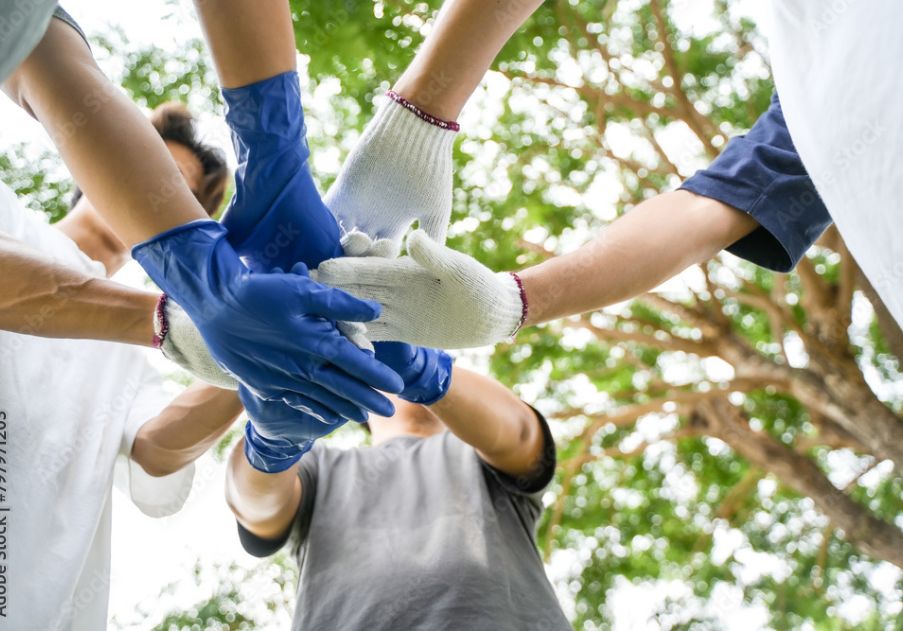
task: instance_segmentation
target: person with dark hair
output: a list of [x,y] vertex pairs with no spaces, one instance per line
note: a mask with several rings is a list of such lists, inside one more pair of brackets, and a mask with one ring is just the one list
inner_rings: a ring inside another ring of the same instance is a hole
[[[183,104],[176,102],[168,102],[158,106],[151,112],[150,121],[163,140],[174,159],[189,188],[201,205],[212,218],[217,214],[222,204],[229,173],[224,155],[221,149],[206,144],[199,138],[195,120],[191,113]],[[70,200],[70,209],[74,209],[83,196],[82,190],[77,185]]]
[[[194,118],[185,106],[176,102],[169,102],[159,106],[152,111],[149,118],[175,161],[183,180],[210,216],[214,216],[222,205],[225,189],[230,174],[222,150],[204,143],[199,138]],[[77,242],[82,250],[91,258],[104,264],[107,270],[119,270],[130,258],[129,250],[113,231],[77,185],[72,195],[70,211],[56,226]]]

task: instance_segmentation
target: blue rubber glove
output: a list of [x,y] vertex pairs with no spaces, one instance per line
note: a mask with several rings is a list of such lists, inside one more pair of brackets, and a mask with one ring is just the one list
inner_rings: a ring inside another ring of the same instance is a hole
[[404,389],[398,396],[407,401],[428,405],[435,403],[444,397],[451,384],[453,358],[443,351],[413,346],[399,342],[374,342],[376,358],[391,368],[400,375],[404,382]]
[[399,393],[404,385],[397,374],[351,343],[336,328],[334,320],[369,321],[379,314],[379,305],[321,285],[310,279],[302,263],[289,273],[254,274],[244,266],[226,238],[226,228],[213,220],[192,222],[167,231],[135,247],[132,254],[162,290],[182,306],[197,327],[218,365],[265,399],[286,399],[290,405],[302,399],[303,406],[330,420],[360,417],[363,407],[385,416],[395,411],[390,401],[372,388]]
[[298,461],[302,455],[311,449],[316,439],[327,435],[342,426],[347,421],[341,420],[335,423],[326,423],[321,419],[293,408],[280,401],[263,401],[242,385],[237,392],[250,418],[245,428],[244,452],[249,463],[257,470],[268,473],[276,473],[286,470]]
[[321,199],[308,166],[309,154],[297,72],[288,72],[247,86],[222,90],[227,109],[226,120],[230,127],[238,162],[235,193],[223,218],[223,223],[229,231],[229,241],[253,271],[268,271],[274,268],[289,269],[300,260],[313,270],[324,260],[342,256],[339,225]]

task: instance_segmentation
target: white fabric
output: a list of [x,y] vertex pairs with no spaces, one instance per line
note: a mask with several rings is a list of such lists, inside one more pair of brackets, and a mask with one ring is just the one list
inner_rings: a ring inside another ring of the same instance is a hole
[[316,277],[319,282],[342,289],[358,297],[376,301],[384,305],[380,317],[375,321],[367,323],[368,338],[373,341],[401,341],[417,345],[447,349],[475,347],[496,343],[514,334],[522,317],[523,305],[519,286],[511,274],[493,272],[471,257],[435,243],[421,230],[415,230],[407,240],[408,256],[395,259],[384,259],[376,257],[347,257],[326,261],[319,266]]
[[357,229],[375,239],[390,239],[395,245],[393,255],[398,256],[404,234],[415,220],[437,242],[444,244],[451,212],[453,173],[452,151],[456,132],[426,122],[396,102],[387,99],[378,110],[344,164],[336,181],[323,199],[347,234]]
[[[86,340],[57,340],[0,331],[0,410],[5,414],[7,462],[5,503],[7,522],[7,618],[0,618],[0,628],[18,631],[93,631],[106,628],[110,564],[111,494],[116,456],[128,454],[139,426],[160,412],[170,399],[162,387],[162,381],[137,347]],[[0,184],[0,230],[44,253],[48,258],[98,277],[106,275],[103,266],[87,258],[70,239],[44,222],[38,214],[24,209],[7,186]],[[192,466],[163,479],[152,479],[136,464],[130,464],[130,496],[141,509],[157,517],[179,510],[193,479]]]
[[238,390],[238,382],[234,377],[226,373],[216,362],[211,355],[200,333],[192,321],[180,306],[171,300],[167,300],[165,310],[169,330],[163,342],[161,349],[165,356],[198,378],[209,384],[225,389]]
[[903,139],[903,35],[903,3],[899,0],[772,0],[773,30],[770,46],[776,86],[791,136],[804,164],[853,256],[899,323],[903,325]]
[[0,0],[0,81],[5,80],[29,54],[43,37],[58,0]]

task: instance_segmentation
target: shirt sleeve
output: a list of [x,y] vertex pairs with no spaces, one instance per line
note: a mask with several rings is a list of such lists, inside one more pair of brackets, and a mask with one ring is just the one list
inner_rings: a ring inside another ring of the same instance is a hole
[[280,550],[294,536],[298,545],[306,538],[310,525],[316,493],[320,451],[316,443],[314,448],[302,457],[296,470],[301,481],[302,490],[301,500],[292,523],[281,536],[271,539],[260,537],[252,533],[237,522],[238,536],[243,549],[253,556],[261,558],[271,556]]
[[720,201],[748,214],[760,224],[757,229],[728,248],[729,252],[763,267],[781,272],[790,271],[831,222],[830,216],[801,160],[791,139],[777,93],[768,109],[757,121],[748,134],[733,138],[718,158],[706,169],[699,171],[684,182],[681,189]]
[[533,469],[529,474],[518,476],[512,476],[496,469],[481,459],[482,464],[492,480],[508,492],[517,495],[529,496],[539,501],[542,493],[553,479],[557,462],[555,444],[548,423],[543,415],[531,406],[537,420],[540,425],[543,437],[543,444],[540,457]]
[[84,41],[90,51],[90,44],[84,31],[73,17],[61,7],[57,6],[53,13],[53,17],[64,22],[76,31]]
[[144,364],[143,372],[125,424],[120,452],[127,462],[126,488],[122,489],[128,494],[134,504],[146,515],[157,518],[173,515],[182,508],[192,488],[195,470],[194,462],[178,471],[166,476],[158,477],[151,476],[137,463],[131,459],[131,453],[137,433],[143,425],[160,414],[173,397],[165,390],[163,377],[142,357]]

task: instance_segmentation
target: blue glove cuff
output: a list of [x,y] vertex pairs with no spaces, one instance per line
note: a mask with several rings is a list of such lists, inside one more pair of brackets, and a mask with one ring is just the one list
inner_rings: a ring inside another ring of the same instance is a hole
[[208,260],[203,254],[213,250],[226,238],[227,229],[217,221],[206,219],[199,219],[167,230],[133,247],[131,254],[160,288],[175,299],[188,312],[197,293],[197,287],[185,282],[186,272],[189,279],[197,280],[199,259]]
[[282,472],[288,469],[298,462],[303,455],[312,448],[314,440],[310,440],[298,445],[282,440],[265,438],[257,434],[250,419],[246,424],[244,450],[245,456],[252,467],[261,472],[274,474]]
[[445,352],[431,349],[419,348],[418,352],[423,362],[423,367],[418,378],[407,384],[404,390],[399,396],[406,401],[427,405],[431,405],[439,401],[446,395],[451,384],[453,358]]

